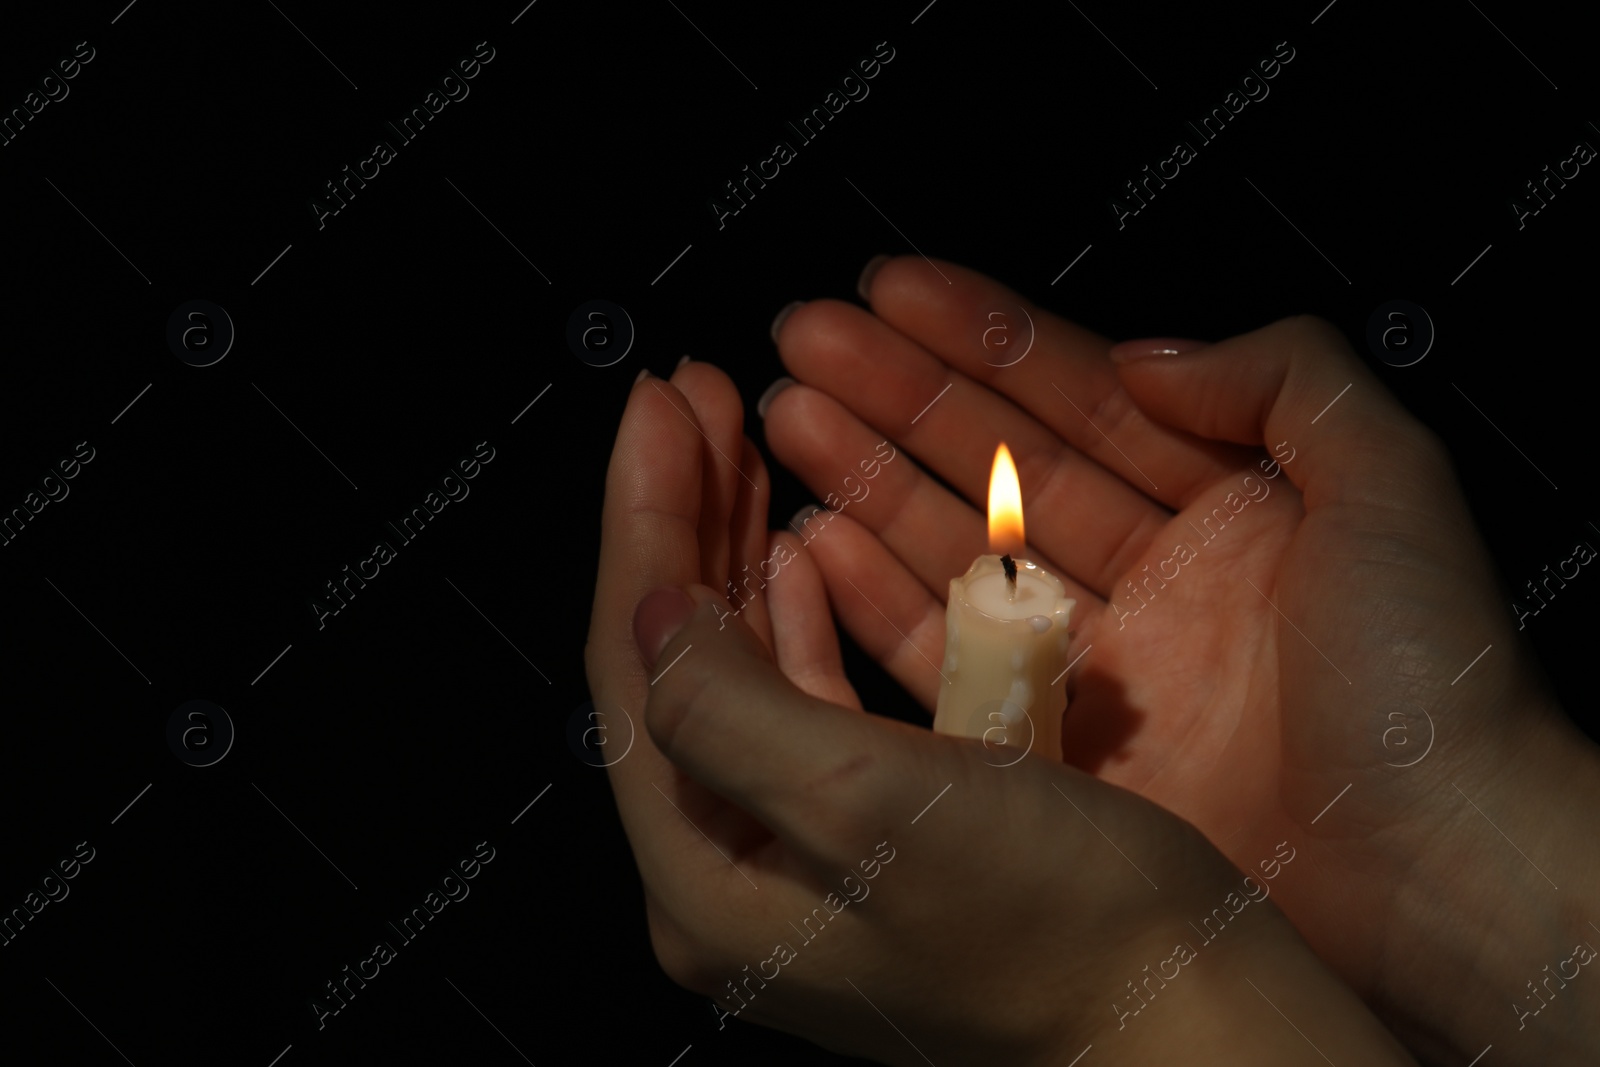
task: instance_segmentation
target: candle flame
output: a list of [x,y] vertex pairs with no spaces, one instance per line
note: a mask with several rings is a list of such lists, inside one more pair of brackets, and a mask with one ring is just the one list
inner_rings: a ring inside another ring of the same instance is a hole
[[1011,454],[1002,441],[996,451],[991,472],[988,500],[988,542],[990,553],[1011,555],[1015,558],[1023,558],[1025,545],[1024,524],[1019,478]]

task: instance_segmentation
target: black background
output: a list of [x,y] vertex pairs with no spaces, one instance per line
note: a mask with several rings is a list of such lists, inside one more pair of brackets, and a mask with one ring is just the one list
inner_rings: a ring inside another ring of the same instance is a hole
[[[1401,369],[1367,358],[1410,409],[1445,437],[1509,591],[1598,536],[1589,499],[1595,178],[1588,166],[1519,231],[1511,198],[1582,139],[1598,145],[1590,43],[1554,4],[1426,5],[1422,15],[1363,0],[1147,12],[1120,5],[821,4],[737,14],[697,3],[442,5],[426,9],[117,2],[6,13],[0,43],[0,104],[7,112],[84,39],[96,56],[0,155],[8,342],[0,392],[0,511],[18,507],[48,469],[86,440],[96,458],[1,551],[6,729],[0,777],[0,910],[9,911],[81,840],[97,851],[70,888],[0,951],[1,1060],[118,1064],[277,1063],[478,1062],[624,1062],[682,1064],[830,1061],[809,1043],[737,1022],[721,1033],[706,1002],[670,984],[651,956],[639,884],[604,776],[568,749],[567,721],[587,700],[582,658],[597,555],[602,476],[627,388],[642,366],[665,377],[682,354],[717,363],[739,383],[758,444],[754,399],[782,370],[766,330],[792,298],[851,297],[871,254],[920,252],[968,265],[1107,335],[1222,338],[1301,311],[1331,318],[1364,354],[1368,315],[1393,298],[1425,307],[1438,336],[1425,360]],[[1283,40],[1296,51],[1270,89],[1120,231],[1107,202]],[[481,440],[496,451],[470,489],[321,630],[309,602]],[[320,1032],[308,1003],[483,840],[496,850],[470,889]],[[857,101],[720,230],[708,202],[883,40],[895,54]],[[495,50],[480,76],[321,230],[308,204],[481,40]],[[1575,716],[1589,707],[1585,627],[1600,581],[1579,576],[1524,631]],[[172,710],[197,697],[224,706],[238,733],[225,760],[202,769],[180,763],[165,740]],[[625,307],[638,335],[625,359],[601,370],[580,361],[565,341],[569,314],[592,298]],[[167,347],[168,315],[193,298],[225,307],[238,336],[222,362],[196,369]],[[909,699],[859,656],[849,661],[868,706],[905,715]],[[774,526],[813,495],[775,470]]]

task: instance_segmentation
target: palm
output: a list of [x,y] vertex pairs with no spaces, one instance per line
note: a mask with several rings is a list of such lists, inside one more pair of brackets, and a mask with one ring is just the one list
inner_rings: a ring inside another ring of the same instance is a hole
[[[1157,547],[1122,574],[1110,603],[1086,611],[1071,656],[1080,656],[1062,739],[1067,761],[1182,814],[1222,846],[1276,798],[1283,753],[1278,743],[1283,693],[1303,687],[1299,679],[1279,678],[1277,614],[1269,600],[1286,547],[1299,521],[1299,495],[1279,476],[1269,497],[1219,527],[1211,512],[1241,480],[1236,474],[1178,513],[1153,539]],[[1193,548],[1194,556],[1175,571],[1168,562],[1179,544]]]

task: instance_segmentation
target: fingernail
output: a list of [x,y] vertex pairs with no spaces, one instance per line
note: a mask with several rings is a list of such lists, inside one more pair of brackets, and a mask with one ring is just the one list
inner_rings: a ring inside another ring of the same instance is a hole
[[831,521],[832,513],[821,504],[807,504],[799,509],[791,519],[789,523],[791,530],[800,533],[806,529],[805,523],[813,520],[813,516],[822,513],[828,514]]
[[771,383],[758,400],[757,405],[758,414],[765,419],[770,402],[786,388],[795,384],[795,380],[787,376],[782,376]]
[[695,611],[695,603],[682,589],[668,586],[656,589],[644,597],[637,605],[633,621],[634,634],[637,647],[647,667],[653,669],[664,647],[686,624]]
[[677,369],[682,367],[689,362],[691,357],[689,355],[685,355],[680,358],[675,367]]
[[879,254],[870,259],[863,269],[858,279],[857,291],[863,301],[870,303],[870,284],[877,272],[891,257],[886,254]]
[[1152,338],[1126,341],[1115,346],[1109,351],[1113,362],[1124,363],[1146,358],[1187,353],[1212,346],[1210,342],[1178,338]]
[[794,301],[784,306],[777,314],[770,325],[770,334],[774,343],[778,342],[779,331],[786,320],[792,313],[804,303],[803,301]]
[[635,380],[634,384],[636,385],[651,376],[647,367],[641,369]]

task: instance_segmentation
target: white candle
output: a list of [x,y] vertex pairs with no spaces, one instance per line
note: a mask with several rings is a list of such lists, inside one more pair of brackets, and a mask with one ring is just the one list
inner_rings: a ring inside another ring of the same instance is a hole
[[1000,765],[1009,765],[1030,750],[1061,760],[1061,720],[1066,707],[1064,672],[1073,599],[1066,597],[1062,581],[1027,559],[1014,559],[1015,579],[1008,578],[1002,554],[1021,556],[1024,548],[1020,487],[1009,452],[1003,443],[998,447],[991,476],[989,507],[990,553],[978,556],[964,576],[950,580],[943,676],[933,728],[939,733],[982,739]]

